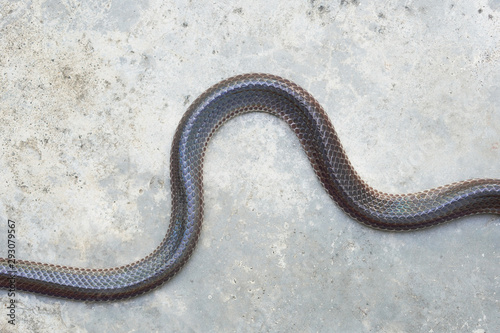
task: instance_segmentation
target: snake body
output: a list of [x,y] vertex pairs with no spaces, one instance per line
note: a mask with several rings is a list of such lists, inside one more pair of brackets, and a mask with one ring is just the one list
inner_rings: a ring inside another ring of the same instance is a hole
[[350,217],[372,228],[396,231],[421,229],[473,214],[500,214],[500,179],[475,179],[452,184],[417,193],[393,195],[380,192],[367,185],[354,170],[329,119],[320,104],[307,92],[296,84],[276,76],[264,74],[245,74],[222,81],[209,89],[193,102],[179,124],[172,145],[170,166],[172,199],[171,221],[166,236],[158,247],[147,257],[125,266],[105,269],[84,269],[17,260],[15,267],[15,277],[6,259],[0,259],[0,287],[8,288],[14,278],[16,289],[41,294],[78,300],[105,301],[124,299],[142,294],[159,286],[174,276],[188,260],[194,249],[200,233],[203,217],[203,162],[205,150],[210,139],[217,129],[230,119],[244,113],[259,111],[269,113],[285,121],[298,137],[318,178],[329,195]]

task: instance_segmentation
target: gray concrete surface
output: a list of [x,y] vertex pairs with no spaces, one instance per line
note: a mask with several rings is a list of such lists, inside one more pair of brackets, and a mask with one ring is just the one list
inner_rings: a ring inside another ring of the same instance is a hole
[[[310,91],[326,108],[357,170],[373,187],[390,192],[416,191],[472,177],[500,177],[500,2],[495,0],[429,1],[363,0],[257,1],[80,1],[58,0],[0,1],[0,171],[0,254],[6,254],[6,219],[17,221],[18,258],[83,267],[106,267],[130,263],[150,253],[160,241],[167,228],[170,213],[169,154],[172,136],[185,109],[204,89],[226,77],[245,72],[267,72],[287,77]],[[500,332],[500,217],[478,216],[417,233],[385,233],[365,228],[346,217],[324,193],[290,129],[275,119],[258,113],[233,120],[216,135],[207,154],[205,174],[206,220],[197,251],[185,268],[172,281],[152,293],[127,301],[105,304],[82,303],[18,293],[17,327],[8,326],[5,314],[0,315],[1,332]],[[2,291],[0,301],[4,310],[9,298]]]

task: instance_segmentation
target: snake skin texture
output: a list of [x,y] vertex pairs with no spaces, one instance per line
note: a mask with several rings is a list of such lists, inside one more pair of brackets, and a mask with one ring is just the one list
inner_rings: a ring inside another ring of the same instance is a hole
[[[172,218],[167,234],[159,246],[149,255],[141,260],[125,266],[106,269],[85,269],[53,265],[27,261],[16,261],[15,285],[18,290],[78,300],[105,301],[124,299],[142,294],[159,286],[174,276],[188,260],[196,245],[202,225],[203,215],[203,159],[208,142],[217,129],[233,117],[250,112],[264,112],[272,114],[285,121],[298,137],[318,178],[329,195],[349,216],[363,224],[373,228],[392,231],[400,231],[421,229],[473,214],[500,214],[500,179],[474,179],[411,194],[386,194],[371,188],[359,177],[349,161],[330,121],[319,103],[306,91],[290,81],[268,74],[245,74],[222,81],[204,92],[189,108],[179,124],[172,144],[171,159]],[[0,259],[0,287],[9,288],[11,273],[6,259]]]

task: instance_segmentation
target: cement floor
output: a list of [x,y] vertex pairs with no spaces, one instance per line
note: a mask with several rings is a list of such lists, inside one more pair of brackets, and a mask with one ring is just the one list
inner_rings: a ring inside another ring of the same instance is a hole
[[[170,212],[169,157],[171,140],[183,112],[198,95],[221,79],[245,72],[266,72],[289,78],[310,91],[327,110],[356,169],[367,182],[379,190],[396,193],[416,191],[474,177],[500,178],[500,2],[492,0],[432,1],[356,1],[166,1],[68,1],[58,0],[0,1],[0,153],[0,254],[6,255],[7,218],[17,221],[17,258],[82,267],[106,267],[126,264],[144,257],[156,247],[167,229]],[[153,292],[131,300],[104,304],[82,303],[22,293],[17,293],[17,326],[8,325],[5,315],[0,316],[0,332],[500,332],[500,217],[480,215],[417,233],[384,233],[361,226],[344,215],[323,191],[292,132],[275,118],[256,113],[232,120],[215,136],[207,153],[205,170],[206,218],[200,242],[188,265],[171,281]],[[0,304],[8,304],[7,293],[1,293]]]

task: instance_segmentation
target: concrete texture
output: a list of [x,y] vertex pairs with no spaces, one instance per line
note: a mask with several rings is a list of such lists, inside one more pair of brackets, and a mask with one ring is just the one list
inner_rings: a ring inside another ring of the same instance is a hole
[[[129,263],[149,254],[161,240],[167,228],[170,213],[169,154],[172,136],[185,109],[204,89],[226,77],[245,72],[267,72],[290,78],[311,92],[327,110],[357,171],[373,186],[388,193],[416,191],[471,177],[500,178],[500,6],[499,0],[417,1],[312,0],[308,1],[136,1],[0,0],[0,171],[0,254],[6,255],[6,219],[17,221],[17,258],[83,267],[107,267]],[[323,191],[290,129],[275,119],[261,114],[239,117],[220,130],[210,145],[205,168],[206,219],[198,248],[189,263],[172,281],[152,293],[127,301],[105,304],[80,303],[18,292],[17,327],[9,326],[4,315],[0,315],[1,332],[500,332],[500,219],[496,216],[478,216],[417,233],[385,233],[368,229],[347,218]],[[5,307],[9,298],[2,292],[0,300]]]

